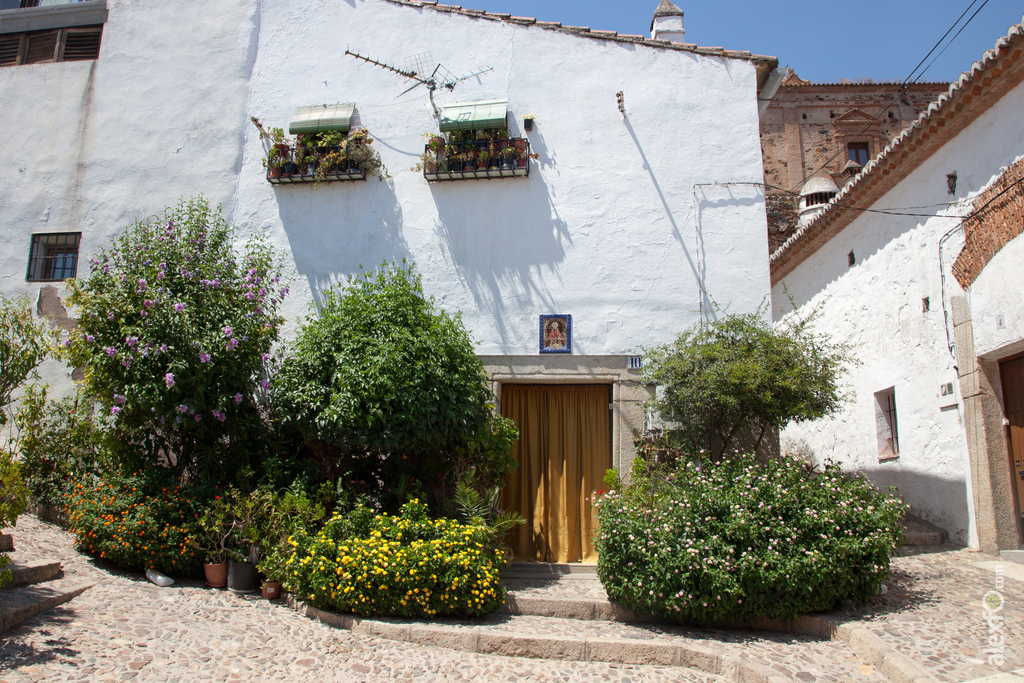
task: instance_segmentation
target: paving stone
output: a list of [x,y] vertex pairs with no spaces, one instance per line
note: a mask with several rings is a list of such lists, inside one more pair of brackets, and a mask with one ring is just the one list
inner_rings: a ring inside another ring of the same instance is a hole
[[[169,681],[229,680],[304,681],[600,681],[725,683],[736,671],[716,675],[689,668],[496,656],[387,640],[369,632],[357,633],[333,627],[281,605],[255,597],[208,589],[199,581],[178,581],[167,589],[154,586],[140,575],[111,568],[77,553],[62,529],[25,514],[14,530],[18,562],[58,557],[64,564],[65,579],[95,583],[94,587],[68,603],[37,616],[11,631],[0,643],[0,682],[100,680]],[[893,562],[895,573],[886,594],[855,610],[831,616],[841,628],[865,628],[887,647],[906,656],[936,680],[951,683],[999,675],[1024,667],[1023,583],[1009,571],[1002,575],[1005,652],[1005,667],[993,667],[987,662],[988,632],[982,604],[983,595],[996,589],[997,576],[990,556],[947,546],[909,549]],[[759,631],[678,629],[642,624],[494,615],[478,622],[395,622],[390,625],[415,640],[418,629],[445,625],[456,648],[475,629],[541,639],[571,635],[599,640],[622,639],[637,643],[686,643],[688,656],[743,658],[767,673],[758,680],[774,683],[777,679],[810,683],[884,683],[883,671],[841,641]],[[520,595],[605,598],[603,590],[586,581],[535,582],[514,586]]]

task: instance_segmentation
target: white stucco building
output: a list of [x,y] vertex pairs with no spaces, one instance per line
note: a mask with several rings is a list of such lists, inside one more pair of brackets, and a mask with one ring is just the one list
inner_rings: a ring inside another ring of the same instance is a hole
[[[773,58],[684,44],[682,11],[666,0],[656,9],[655,40],[411,0],[347,0],[134,3],[127,0],[92,0],[64,5],[0,10],[0,119],[13,135],[0,137],[0,291],[28,295],[53,315],[75,251],[82,263],[133,220],[201,191],[244,233],[263,232],[286,254],[296,293],[287,303],[288,333],[321,293],[365,268],[406,259],[415,263],[427,290],[447,311],[460,311],[501,399],[505,384],[605,385],[608,389],[610,462],[626,467],[632,458],[631,429],[642,425],[641,400],[647,396],[628,360],[645,346],[667,342],[710,311],[709,300],[738,313],[755,310],[770,292],[757,99],[776,62]],[[250,118],[287,130],[298,107],[352,103],[345,126],[366,127],[390,177],[351,182],[271,183],[262,164],[267,150]],[[501,127],[529,144],[528,174],[475,180],[477,172],[431,181],[414,167],[448,106],[458,104],[471,122],[484,101],[501,111],[485,127]],[[542,354],[542,315],[572,316],[568,353]],[[436,76],[436,91],[414,86],[411,74]],[[350,51],[395,68],[386,68],[351,56]],[[64,370],[50,368],[48,379],[55,383]],[[29,268],[30,251],[41,265]]]
[[860,364],[847,375],[848,404],[835,418],[789,427],[782,435],[783,450],[809,449],[818,458],[830,457],[863,472],[880,485],[895,485],[915,513],[947,530],[952,538],[990,552],[1015,551],[1020,545],[1024,490],[1024,373],[1019,355],[1024,351],[1024,219],[1020,210],[1024,151],[1024,26],[1015,26],[907,130],[896,138],[830,201],[826,210],[802,228],[771,256],[774,317],[819,311],[817,327],[850,344]]

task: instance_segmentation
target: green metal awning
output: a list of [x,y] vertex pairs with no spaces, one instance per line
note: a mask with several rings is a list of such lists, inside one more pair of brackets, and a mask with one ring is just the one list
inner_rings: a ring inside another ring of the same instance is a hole
[[297,107],[295,113],[290,122],[289,129],[289,134],[304,134],[331,131],[349,132],[355,108],[355,103],[339,103],[337,104],[329,104]]
[[440,121],[440,131],[445,132],[464,130],[500,128],[507,126],[507,100],[495,100],[478,102],[453,104],[444,106]]

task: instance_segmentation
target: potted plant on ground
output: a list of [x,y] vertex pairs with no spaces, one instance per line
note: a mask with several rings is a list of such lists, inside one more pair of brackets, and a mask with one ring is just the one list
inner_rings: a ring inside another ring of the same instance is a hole
[[250,593],[258,589],[258,578],[255,566],[259,559],[258,539],[260,519],[266,504],[266,496],[259,490],[249,495],[244,495],[236,489],[232,489],[223,496],[227,499],[226,517],[230,524],[229,541],[227,549],[229,559],[228,565],[227,588],[233,592]]
[[228,554],[227,543],[231,533],[231,526],[227,518],[227,501],[218,495],[199,519],[199,525],[202,534],[199,539],[191,541],[192,546],[205,554],[204,571],[207,585],[213,588],[225,588],[227,584],[228,564]]
[[280,495],[272,495],[264,509],[259,533],[261,552],[257,568],[266,577],[261,590],[264,597],[270,599],[279,598],[283,583],[287,581],[288,560],[293,550],[289,542],[292,535],[300,531],[306,531],[319,526],[325,515],[325,507],[302,491],[289,490]]

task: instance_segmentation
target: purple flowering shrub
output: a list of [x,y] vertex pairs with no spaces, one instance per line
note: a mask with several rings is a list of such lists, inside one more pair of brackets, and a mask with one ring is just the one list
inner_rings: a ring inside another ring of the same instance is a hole
[[89,277],[70,282],[69,303],[76,308],[80,324],[64,345],[69,362],[86,369],[86,387],[112,418],[112,427],[124,466],[132,469],[165,460],[180,473],[216,479],[240,466],[238,440],[252,437],[254,421],[259,421],[254,397],[261,384],[267,386],[264,372],[282,320],[277,310],[288,290],[281,282],[279,265],[267,243],[254,237],[236,254],[233,229],[203,197],[182,200],[177,207],[166,210],[164,216],[135,221],[110,247],[91,260]]
[[903,539],[898,523],[907,506],[891,495],[877,491],[864,477],[844,475],[837,464],[827,463],[822,472],[811,472],[803,462],[786,457],[759,464],[753,456],[735,455],[715,465],[686,465],[670,469],[636,460],[630,486],[599,495],[598,574],[611,599],[625,607],[669,622],[704,625],[726,620],[749,620],[761,617],[785,619],[838,607],[844,599],[859,603],[878,593],[883,580],[890,575],[889,560]]

